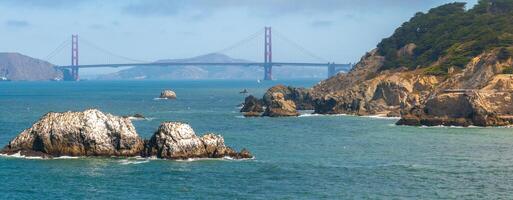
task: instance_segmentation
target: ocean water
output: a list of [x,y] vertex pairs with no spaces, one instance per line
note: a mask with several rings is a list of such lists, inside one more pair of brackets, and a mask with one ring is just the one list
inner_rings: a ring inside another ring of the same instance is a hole
[[[223,134],[226,144],[239,150],[246,146],[256,157],[252,160],[212,160],[180,161],[112,158],[68,158],[48,160],[0,157],[0,199],[437,199],[441,198],[460,199],[510,199],[513,188],[513,130],[509,128],[406,127],[393,125],[396,119],[376,118],[371,117],[306,115],[292,118],[243,118],[236,107],[244,99],[239,92],[246,87],[251,93],[261,96],[268,87],[281,82],[266,82],[259,84],[253,81],[157,81],[153,82],[123,81],[86,81],[78,82],[0,82],[0,142],[2,146],[45,113],[51,111],[81,110],[87,108],[96,108],[118,115],[141,113],[151,120],[133,121],[141,137],[149,137],[162,121],[181,121],[190,123],[199,136],[208,131]],[[168,88],[175,90],[179,98],[175,101],[155,100],[161,90]],[[303,80],[284,82],[298,86],[311,86],[318,81]]]

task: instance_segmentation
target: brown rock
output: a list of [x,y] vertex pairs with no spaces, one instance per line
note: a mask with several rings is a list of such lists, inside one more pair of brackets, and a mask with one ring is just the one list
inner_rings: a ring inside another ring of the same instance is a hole
[[263,99],[263,103],[267,106],[271,104],[272,99],[272,95],[275,93],[282,93],[286,101],[287,100],[291,100],[295,103],[297,111],[298,110],[313,110],[314,108],[314,102],[312,97],[310,94],[310,89],[301,88],[297,88],[289,86],[288,87],[283,85],[277,85],[268,89],[266,93],[264,94]]
[[264,112],[262,101],[258,99],[252,95],[249,95],[249,96],[245,98],[245,102],[243,107],[240,111],[240,112],[247,113],[260,113]]
[[271,103],[267,106],[266,110],[263,115],[264,116],[277,117],[298,116],[299,114],[297,110],[296,111],[296,106],[294,102],[290,100],[285,100],[284,95],[281,93],[274,93],[272,97]]

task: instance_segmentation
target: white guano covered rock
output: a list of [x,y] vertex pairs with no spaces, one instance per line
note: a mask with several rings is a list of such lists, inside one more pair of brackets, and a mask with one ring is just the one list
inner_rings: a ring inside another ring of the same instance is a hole
[[224,143],[222,136],[210,133],[198,138],[193,130],[188,124],[179,122],[166,122],[161,124],[157,131],[148,142],[146,148],[147,149],[146,156],[155,156],[159,158],[172,159],[204,158],[221,158],[226,156],[236,158],[252,158],[251,154],[246,150],[244,150],[239,153],[228,147]]
[[138,156],[145,146],[142,139],[138,136],[134,127],[129,119],[108,114],[103,113],[95,109],[90,109],[82,112],[77,112],[49,113],[45,115],[30,128],[26,129],[10,142],[2,151],[4,153],[15,153],[19,152],[28,155],[61,156]]

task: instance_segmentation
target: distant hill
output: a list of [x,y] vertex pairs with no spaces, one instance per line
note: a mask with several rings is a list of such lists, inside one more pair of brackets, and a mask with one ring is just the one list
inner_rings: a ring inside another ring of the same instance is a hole
[[54,65],[48,62],[17,53],[0,53],[0,77],[15,81],[27,81],[50,80],[61,80],[63,76],[61,71],[57,70],[53,67]]
[[[263,68],[254,66],[253,67],[233,66],[202,66],[190,65],[192,66],[174,67],[145,67],[141,66],[123,70],[118,72],[99,76],[98,79],[105,80],[186,80],[209,79],[261,79],[263,75]],[[275,67],[273,70],[274,76],[279,79],[296,78],[326,78],[327,70],[326,68],[305,67]],[[169,59],[159,60],[155,62],[225,62],[229,63],[240,62],[251,62],[247,60],[232,58],[226,55],[217,53],[213,53],[195,57],[183,59]]]

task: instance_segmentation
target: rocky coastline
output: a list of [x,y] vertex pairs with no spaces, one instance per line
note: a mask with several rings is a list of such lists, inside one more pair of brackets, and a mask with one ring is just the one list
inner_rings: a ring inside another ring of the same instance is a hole
[[89,109],[82,112],[49,113],[45,115],[31,127],[22,132],[0,151],[1,154],[13,155],[18,153],[23,156],[34,156],[46,158],[65,156],[124,157],[155,157],[163,159],[215,158],[229,157],[235,159],[244,159],[254,157],[244,148],[240,153],[225,145],[222,136],[211,133],[198,137],[188,124],[179,122],[163,122],[153,136],[148,140],[142,139],[137,133],[134,126],[129,118],[107,114],[95,109]]
[[[513,126],[513,74],[503,74],[504,69],[513,66],[513,58],[499,59],[499,51],[493,51],[482,54],[476,57],[462,69],[451,71],[450,75],[440,76],[426,74],[423,68],[412,70],[403,68],[381,71],[377,70],[383,65],[384,59],[374,50],[364,56],[360,62],[348,74],[341,74],[321,82],[310,89],[301,89],[301,95],[291,95],[291,91],[298,91],[293,88],[280,85],[271,88],[267,91],[262,100],[264,107],[270,107],[274,95],[279,94],[292,103],[303,105],[295,109],[308,108],[313,108],[315,114],[345,114],[362,116],[375,115],[389,117],[400,117],[397,125],[426,126]],[[275,104],[274,108],[286,108],[281,104]],[[293,115],[280,115],[284,116],[295,116]]]
[[[270,106],[272,97],[280,92],[285,99],[295,103],[298,110],[313,108],[315,114],[345,114],[362,116],[375,115],[401,118],[396,124],[419,126],[513,126],[513,38],[510,33],[512,26],[496,23],[498,20],[511,20],[511,2],[481,1],[472,8],[465,8],[465,3],[450,3],[430,10],[426,13],[418,13],[407,22],[403,23],[390,37],[384,39],[372,50],[366,53],[348,73],[340,73],[315,85],[309,89],[302,89],[300,95],[295,95],[293,87],[277,86],[269,89],[263,99],[264,106]],[[491,25],[494,31],[482,33],[482,27]]]

